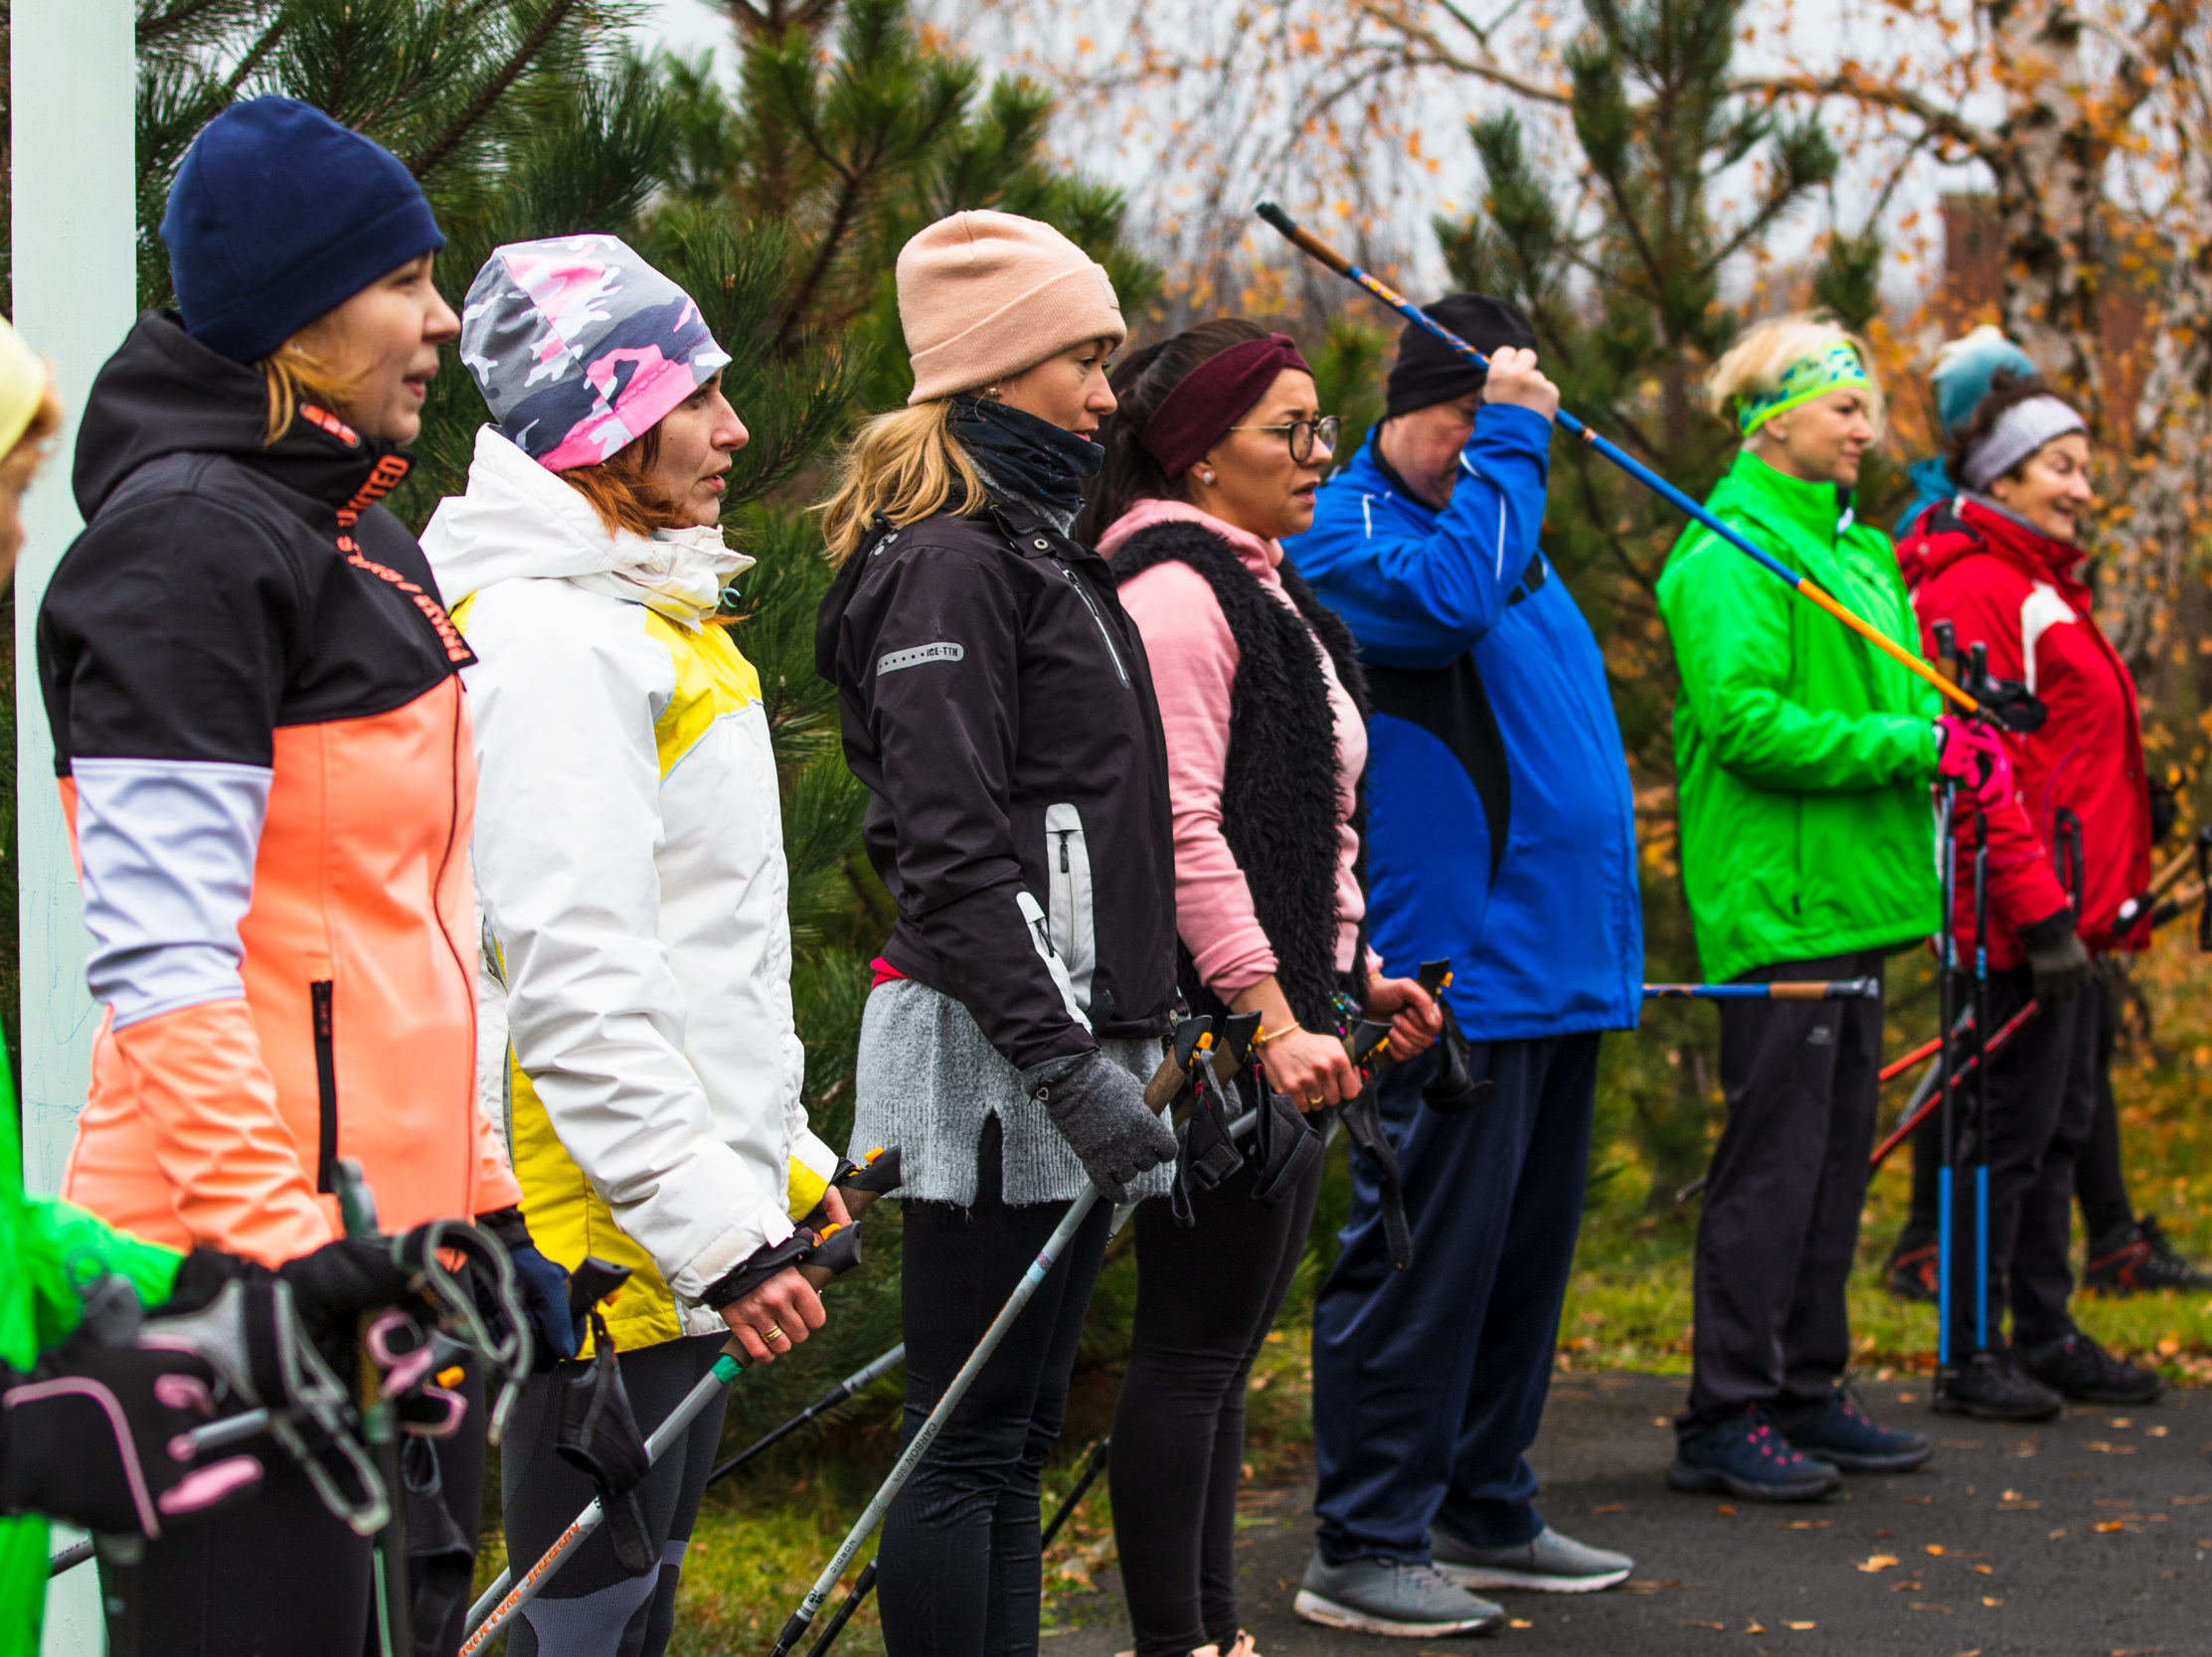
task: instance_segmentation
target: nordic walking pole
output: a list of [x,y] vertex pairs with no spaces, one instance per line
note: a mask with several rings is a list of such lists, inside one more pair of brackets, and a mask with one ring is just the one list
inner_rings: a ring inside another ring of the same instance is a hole
[[[1101,1197],[1097,1186],[1088,1180],[977,1345],[914,1436],[802,1601],[779,1633],[770,1657],[785,1657],[802,1637],[855,1555],[874,1530],[972,1384],[1056,1262],[1068,1248]],[[472,1657],[472,1647],[464,1646],[458,1657]]]
[[[1974,1019],[1972,1064],[1974,1092],[1975,1309],[1976,1351],[1989,1349],[1988,1290],[1988,1063],[1987,868],[1988,852],[1985,814],[1977,799],[1974,817],[1976,834],[1972,902],[1975,931],[1974,970],[1971,1000]],[[1976,668],[1985,654],[1985,646],[1977,642],[1973,647]]]
[[798,1413],[763,1435],[711,1471],[705,1483],[710,1486],[743,1466],[784,1438],[866,1388],[904,1362],[906,1347],[902,1342],[838,1383]]
[[[906,1448],[801,1602],[780,1630],[769,1657],[785,1657],[805,1633],[857,1552],[874,1530],[1052,1267],[1069,1246],[1101,1197],[1097,1185],[1087,1180],[1074,1202]],[[1178,1031],[1177,1050],[1162,1060],[1162,1073],[1170,1064],[1185,1072],[1212,1047],[1211,1020],[1191,1019]],[[1156,1074],[1148,1088],[1159,1084]],[[465,1647],[459,1657],[471,1657]]]
[[[1805,599],[1824,610],[1969,714],[1985,714],[2005,725],[2018,703],[1983,703],[1864,620],[1811,581],[1793,572],[1672,484],[1563,409],[1554,417],[1563,429],[1740,552],[1754,560]],[[1275,204],[1263,201],[1256,210],[1259,216],[1306,254],[1352,282],[1470,361],[1486,369],[1487,358],[1378,278],[1355,265],[1299,226]]]
[[1643,999],[1768,999],[1786,1001],[1818,1001],[1880,998],[1881,983],[1871,976],[1844,980],[1733,984],[1645,984],[1642,988]]
[[[871,1560],[803,1657],[823,1657],[875,1586],[878,1575],[876,1561]],[[1092,1449],[1081,1474],[1041,1533],[1040,1550],[1048,1549],[1106,1465],[1109,1440],[1103,1437]],[[1233,1136],[1249,1130],[1258,1120],[1255,1112],[1242,1118],[1230,1128]]]
[[[1906,1140],[1936,1106],[1937,1067],[1931,1066],[1917,1086],[1895,1128],[1870,1155],[1870,1173],[1878,1168],[1897,1147]],[[2040,1003],[2031,1000],[1993,1033],[1986,1044],[1986,1053],[1993,1056],[2007,1045],[2040,1009]],[[1975,1068],[1973,1060],[1960,1070],[1961,1079]],[[1963,1037],[1970,1026],[1968,1021],[1962,1021],[1957,1035]]]
[[[483,1600],[498,1592],[501,1583],[495,1582],[471,1609],[472,1630],[460,1647],[456,1657],[472,1657],[489,1643],[551,1579],[575,1549],[599,1528],[605,1515],[600,1500],[595,1497],[554,1544],[488,1613],[483,1613]],[[708,1375],[701,1379],[644,1442],[648,1464],[655,1462],[688,1430],[692,1422],[732,1385],[745,1368],[734,1355],[738,1346],[734,1338],[714,1363]]]

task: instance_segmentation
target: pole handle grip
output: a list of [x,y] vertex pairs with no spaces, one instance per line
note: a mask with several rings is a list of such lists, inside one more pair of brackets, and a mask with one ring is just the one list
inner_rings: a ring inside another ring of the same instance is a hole
[[1305,253],[1340,275],[1352,278],[1353,270],[1349,261],[1326,245],[1302,229],[1285,212],[1273,202],[1263,201],[1256,208],[1256,214]]

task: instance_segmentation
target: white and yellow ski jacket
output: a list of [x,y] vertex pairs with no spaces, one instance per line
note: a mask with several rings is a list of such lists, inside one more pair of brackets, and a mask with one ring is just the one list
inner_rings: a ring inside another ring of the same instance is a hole
[[777,782],[757,672],[710,616],[723,580],[750,563],[708,529],[641,538],[609,533],[586,499],[487,425],[479,431],[465,494],[442,501],[422,539],[444,597],[478,659],[466,672],[480,779],[472,858],[485,928],[478,1079],[493,1119],[503,1122],[534,1241],[565,1267],[591,1254],[634,1267],[631,1282],[606,1305],[611,1335],[625,1349],[724,1327],[697,1297],[756,1249],[780,1242],[820,1197],[836,1158],[809,1129],[799,1097],[804,1065],[787,988],[791,957]]

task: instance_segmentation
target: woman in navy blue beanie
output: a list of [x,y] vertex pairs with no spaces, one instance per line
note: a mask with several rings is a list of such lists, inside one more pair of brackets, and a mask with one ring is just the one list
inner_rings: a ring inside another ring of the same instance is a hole
[[[81,857],[92,994],[107,1007],[64,1194],[124,1230],[183,1248],[212,1244],[280,1267],[343,1235],[334,1195],[339,1159],[361,1163],[388,1232],[472,1216],[504,1237],[541,1288],[536,1314],[561,1299],[561,1276],[530,1249],[502,1146],[474,1103],[476,928],[468,864],[475,780],[458,668],[470,660],[414,537],[377,501],[406,476],[427,385],[459,323],[430,280],[442,237],[419,186],[391,153],[305,104],[268,96],[229,107],[200,134],[175,179],[164,224],[179,309],[146,312],[94,382],[82,423],[73,483],[87,526],[59,566],[38,617],[38,666]],[[267,1443],[263,1494],[207,1523],[149,1541],[139,1577],[148,1657],[321,1657],[373,1647],[372,1545],[326,1505],[289,1454]],[[472,1376],[460,1430],[409,1453],[408,1534],[421,1649],[455,1650],[471,1570],[483,1462],[484,1401]],[[355,1369],[354,1329],[312,1330],[342,1377]],[[542,1345],[574,1351],[566,1314],[532,1317]]]

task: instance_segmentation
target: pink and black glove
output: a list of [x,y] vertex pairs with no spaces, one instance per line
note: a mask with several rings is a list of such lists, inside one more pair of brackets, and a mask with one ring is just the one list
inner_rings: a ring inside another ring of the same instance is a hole
[[1996,808],[2012,795],[2014,783],[2010,758],[2000,739],[1994,734],[1956,715],[1945,714],[1936,721],[1938,747],[1938,776],[1962,786],[1984,810]]

